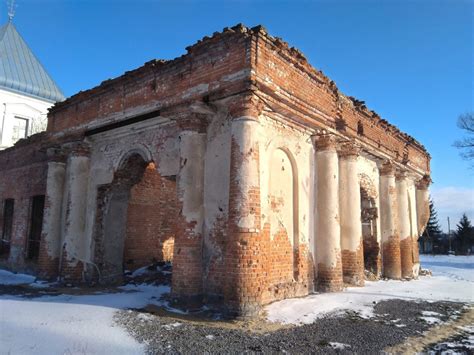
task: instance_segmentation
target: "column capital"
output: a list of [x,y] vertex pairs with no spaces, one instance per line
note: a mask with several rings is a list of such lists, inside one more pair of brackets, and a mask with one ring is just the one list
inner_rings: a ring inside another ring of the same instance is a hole
[[400,180],[406,180],[408,177],[408,172],[405,170],[400,169],[396,169],[395,172],[395,176],[397,181]]
[[319,133],[321,134],[316,134],[311,136],[312,141],[317,152],[318,151],[336,151],[337,147],[337,140],[335,135],[334,134],[326,133]]
[[428,175],[424,175],[423,178],[422,178],[416,182],[416,185],[417,189],[422,190],[427,190],[432,181],[430,176]]
[[228,104],[230,116],[235,119],[241,117],[251,117],[257,121],[262,112],[264,108],[264,104],[262,100],[251,91],[249,91],[240,95]]
[[180,115],[180,116],[176,121],[178,126],[181,131],[190,131],[198,133],[206,133],[209,120],[209,115],[205,113],[191,112],[187,112]]
[[62,147],[51,147],[46,149],[46,153],[48,161],[48,163],[65,163],[67,159],[67,154],[60,148]]
[[88,157],[90,154],[90,145],[87,143],[83,141],[76,141],[72,142],[69,142],[62,145],[61,150],[64,154],[77,157],[80,156]]
[[380,175],[385,176],[383,175],[388,176],[386,175],[394,176],[395,174],[395,167],[392,161],[388,160],[387,160],[383,162],[379,168],[380,174]]
[[339,157],[344,158],[348,158],[355,159],[360,155],[361,149],[360,145],[353,141],[349,141],[351,142],[344,142],[340,143],[337,147],[337,150]]

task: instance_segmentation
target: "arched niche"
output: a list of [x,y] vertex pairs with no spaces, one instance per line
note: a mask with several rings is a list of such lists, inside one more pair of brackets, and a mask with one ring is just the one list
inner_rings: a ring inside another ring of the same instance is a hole
[[[276,278],[280,281],[293,279],[297,279],[298,269],[299,234],[298,199],[298,174],[295,160],[290,152],[284,148],[273,149],[270,155],[269,166],[268,200],[269,206],[270,236],[275,257],[279,259],[278,263],[287,267],[282,266]],[[278,242],[278,248],[274,245]]]

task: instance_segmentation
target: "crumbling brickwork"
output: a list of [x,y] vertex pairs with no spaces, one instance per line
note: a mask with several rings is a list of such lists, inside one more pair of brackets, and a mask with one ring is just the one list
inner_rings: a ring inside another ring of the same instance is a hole
[[[363,285],[363,266],[378,275],[399,279],[402,270],[415,269],[418,257],[413,236],[421,233],[427,220],[430,157],[422,145],[367,108],[363,102],[341,93],[334,82],[309,64],[303,54],[280,39],[270,36],[263,27],[249,28],[239,25],[204,38],[186,49],[186,54],[169,61],[155,60],[55,105],[48,114],[48,132],[30,138],[0,153],[0,200],[16,199],[10,254],[4,263],[15,269],[31,263],[33,272],[74,282],[95,281],[103,283],[121,281],[124,269],[132,270],[157,260],[173,260],[172,296],[183,303],[212,302],[235,315],[256,314],[264,304],[289,297],[303,296],[315,290],[340,291],[346,278],[352,284]],[[38,261],[25,263],[31,197],[45,195],[43,230]],[[397,214],[398,198],[406,205],[405,194],[397,197],[395,175],[402,171],[412,189],[404,221]],[[340,155],[341,147],[354,147],[350,162]],[[398,229],[413,231],[409,238],[399,235]],[[360,206],[351,206],[348,190]],[[368,210],[371,214],[370,222],[363,221]],[[368,207],[359,201],[371,197]],[[369,223],[365,233],[360,223]]]
[[131,189],[127,212],[126,233],[124,251],[124,260],[127,269],[132,271],[159,261],[172,261],[174,241],[176,230],[177,207],[176,196],[176,182],[174,177],[164,178],[156,171],[156,166],[152,163],[147,166],[141,180]]

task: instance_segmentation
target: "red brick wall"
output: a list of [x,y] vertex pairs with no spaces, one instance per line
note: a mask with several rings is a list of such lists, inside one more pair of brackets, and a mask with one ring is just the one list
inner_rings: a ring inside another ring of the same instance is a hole
[[132,187],[129,200],[124,255],[124,261],[127,269],[133,270],[157,261],[172,261],[174,239],[176,231],[177,203],[176,178],[162,177],[153,164],[149,164],[140,182]]
[[[1,152],[0,157],[0,236],[3,232],[3,214],[4,200],[8,198],[14,199],[14,207],[12,233],[10,245],[9,266],[17,270],[34,269],[38,269],[37,262],[31,265],[27,265],[26,255],[27,239],[29,231],[31,202],[33,196],[46,194],[47,159],[45,153],[40,150],[41,145],[39,139],[45,135],[37,135],[29,139],[30,145],[25,141],[20,142],[14,147]],[[40,251],[39,259],[41,268],[47,268],[45,249],[40,247]],[[6,256],[2,263],[6,263]]]
[[404,278],[409,278],[413,277],[413,242],[411,237],[408,237],[400,241],[401,270],[402,276]]
[[[374,147],[387,153],[399,162],[404,162],[405,156],[409,159],[410,163],[424,170],[429,172],[429,158],[421,145],[378,116],[375,112],[369,110],[362,101],[342,97],[335,83],[328,78],[321,72],[312,67],[296,49],[288,47],[286,43],[278,39],[271,39],[265,35],[252,38],[253,60],[255,74],[252,78],[261,92],[266,94],[264,99],[274,107],[279,106],[281,110],[294,119],[304,124],[322,127],[326,126],[343,131],[344,135],[358,138]],[[363,126],[363,134],[358,134],[358,124]],[[341,128],[340,121],[344,123]]]
[[401,279],[401,271],[400,240],[399,236],[391,236],[387,241],[383,242],[382,246],[383,264],[383,272],[384,276],[389,278],[396,279]]
[[247,50],[250,36],[230,30],[224,33],[217,34],[210,39],[205,40],[205,45],[199,42],[189,47],[186,55],[170,61],[152,61],[137,69],[126,73],[121,77],[103,82],[100,86],[73,96],[64,102],[55,105],[48,116],[48,131],[55,132],[73,128],[79,129],[83,126],[95,121],[109,121],[135,107],[152,106],[156,109],[157,103],[164,108],[178,104],[200,100],[206,95],[227,96],[231,93],[241,91],[246,84],[240,71],[244,69],[250,69],[250,64]]

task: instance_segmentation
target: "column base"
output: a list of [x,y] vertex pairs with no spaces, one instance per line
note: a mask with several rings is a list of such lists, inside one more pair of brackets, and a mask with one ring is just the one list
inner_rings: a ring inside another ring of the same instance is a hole
[[327,267],[325,264],[319,263],[318,266],[317,290],[321,292],[337,292],[343,290],[343,282],[342,267],[340,259],[335,267]]
[[383,242],[383,248],[382,246],[383,254],[382,256],[383,260],[383,276],[390,279],[401,279],[401,269],[400,246],[400,241],[398,236],[392,236],[387,241]]
[[365,281],[364,274],[364,264],[362,247],[359,247],[357,251],[343,250],[341,254],[342,258],[343,279],[344,283],[354,286],[364,286]]
[[413,249],[412,251],[413,244],[410,236],[401,240],[400,245],[401,267],[401,276],[406,279],[410,279],[414,277],[413,270]]
[[414,279],[418,279],[419,274],[420,270],[420,263],[414,263],[413,266],[413,275]]

